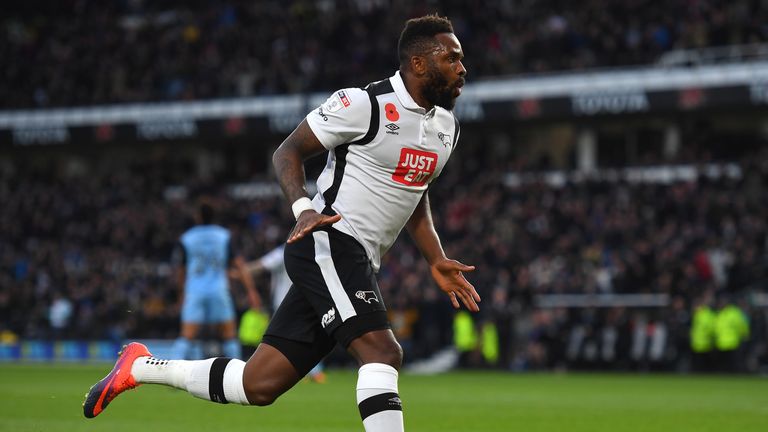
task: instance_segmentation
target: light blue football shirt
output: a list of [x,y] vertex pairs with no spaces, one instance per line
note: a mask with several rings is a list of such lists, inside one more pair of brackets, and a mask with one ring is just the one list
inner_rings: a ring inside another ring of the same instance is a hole
[[181,243],[184,249],[186,268],[185,293],[193,295],[219,291],[224,292],[228,291],[228,283],[227,272],[232,258],[230,240],[231,236],[230,231],[217,225],[198,225],[185,232],[181,237]]

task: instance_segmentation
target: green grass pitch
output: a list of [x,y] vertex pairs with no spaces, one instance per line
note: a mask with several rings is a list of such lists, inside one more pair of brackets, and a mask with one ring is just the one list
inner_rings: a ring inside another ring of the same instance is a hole
[[[424,432],[474,431],[483,432],[499,431],[608,432],[631,431],[676,432],[729,432],[768,431],[768,380],[758,377],[574,374],[518,374],[491,372],[458,372],[436,376],[401,375],[400,392],[404,402],[406,430]],[[82,416],[81,400],[89,386],[107,373],[109,366],[24,365],[4,364],[0,366],[0,431],[74,432],[79,431],[136,432],[148,431],[171,432],[221,431],[323,432],[363,431],[356,409],[354,391],[356,376],[355,371],[332,371],[326,384],[301,383],[268,408],[224,406],[196,399],[183,392],[160,386],[143,386],[120,396],[98,418],[88,420]]]

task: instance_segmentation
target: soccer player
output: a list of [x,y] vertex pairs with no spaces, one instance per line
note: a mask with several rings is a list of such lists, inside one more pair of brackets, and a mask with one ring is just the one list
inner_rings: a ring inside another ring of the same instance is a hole
[[[159,383],[183,389],[198,397],[221,403],[268,405],[295,384],[338,343],[360,363],[357,385],[358,407],[366,432],[404,431],[402,409],[398,388],[398,373],[403,353],[390,328],[375,277],[381,258],[405,226],[428,262],[434,279],[457,309],[462,302],[470,311],[478,311],[479,295],[463,274],[475,268],[446,257],[432,222],[427,187],[440,173],[457,144],[459,125],[451,110],[464,85],[463,51],[449,20],[431,15],[407,21],[398,44],[400,67],[391,78],[370,84],[364,89],[347,88],[333,93],[327,101],[308,115],[277,149],[272,159],[282,188],[290,203],[297,221],[289,236],[284,258],[293,285],[273,317],[261,344],[248,362],[222,358],[194,361],[155,360],[141,343],[127,345],[111,373],[91,389],[84,405],[86,417],[97,416],[118,393],[142,383]],[[306,195],[303,160],[328,150],[327,166],[318,179],[318,194],[311,201]]]
[[233,253],[230,231],[214,223],[214,207],[206,202],[200,204],[196,219],[197,225],[185,232],[181,237],[172,259],[177,268],[178,282],[181,288],[182,305],[181,314],[181,334],[174,344],[173,352],[176,359],[186,359],[192,357],[192,341],[198,337],[202,325],[209,324],[214,325],[222,340],[224,355],[233,358],[241,358],[241,351],[239,341],[236,336],[235,311],[228,284],[228,269],[233,268],[245,287],[252,307],[258,307],[260,301],[252,278],[246,267],[243,259]]

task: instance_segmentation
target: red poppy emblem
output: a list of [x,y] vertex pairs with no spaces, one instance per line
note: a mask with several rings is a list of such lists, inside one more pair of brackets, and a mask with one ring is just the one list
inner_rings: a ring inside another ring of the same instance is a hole
[[391,103],[387,103],[385,106],[386,118],[390,121],[394,122],[398,121],[400,116],[397,110],[395,105]]

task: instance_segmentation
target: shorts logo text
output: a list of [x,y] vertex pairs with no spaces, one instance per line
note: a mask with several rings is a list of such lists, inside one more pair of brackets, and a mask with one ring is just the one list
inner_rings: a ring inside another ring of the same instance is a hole
[[335,309],[331,308],[327,313],[323,315],[321,322],[322,327],[325,328],[335,319]]
[[438,155],[435,153],[406,148],[402,148],[398,164],[395,171],[392,175],[392,178],[395,182],[409,186],[423,186],[430,180],[436,169],[438,159]]

